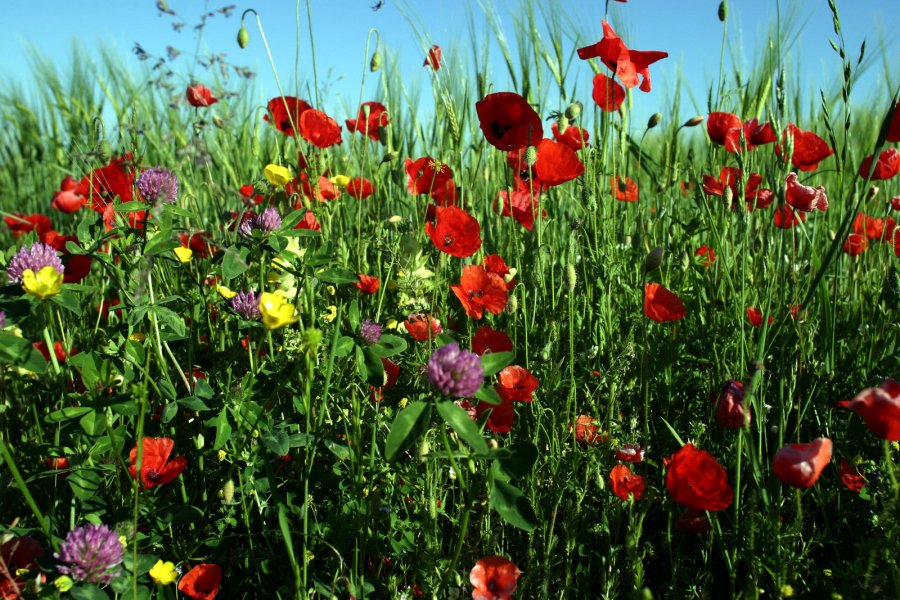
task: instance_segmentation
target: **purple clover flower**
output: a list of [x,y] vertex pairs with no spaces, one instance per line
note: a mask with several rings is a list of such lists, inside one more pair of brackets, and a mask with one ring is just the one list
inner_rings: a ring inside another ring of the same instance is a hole
[[164,167],[157,166],[147,169],[141,173],[136,182],[137,189],[144,200],[149,203],[164,203],[173,204],[177,199],[179,186],[177,178],[170,170]]
[[260,319],[262,315],[259,305],[259,299],[255,292],[251,290],[246,292],[239,292],[232,298],[231,303],[233,310],[246,319],[251,320]]
[[0,328],[6,327],[7,323],[6,315],[4,311],[0,311]]
[[50,245],[40,242],[36,242],[29,247],[23,246],[10,261],[7,267],[7,277],[9,283],[21,283],[24,271],[31,270],[36,274],[44,267],[49,266],[54,268],[60,273],[64,273],[64,266],[55,249]]
[[456,342],[452,342],[435,350],[432,354],[427,367],[427,373],[430,383],[443,394],[452,397],[460,398],[473,396],[483,384],[484,372],[480,358],[477,354],[460,348]]
[[89,525],[76,528],[69,532],[58,553],[54,553],[55,558],[65,564],[57,565],[57,570],[64,575],[68,575],[77,582],[84,581],[97,584],[107,584],[121,572],[116,567],[123,562],[123,548],[115,531],[111,530],[105,525]]
[[268,207],[263,212],[248,219],[241,224],[239,228],[239,234],[245,237],[251,237],[254,230],[259,231],[263,234],[267,234],[278,229],[282,223],[282,219],[278,210],[273,207]]
[[367,345],[374,345],[380,340],[382,333],[382,326],[371,319],[367,319],[360,325],[359,334],[361,341]]

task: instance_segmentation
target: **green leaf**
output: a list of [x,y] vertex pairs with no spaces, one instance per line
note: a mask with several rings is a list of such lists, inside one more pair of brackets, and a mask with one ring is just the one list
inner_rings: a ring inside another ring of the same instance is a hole
[[352,331],[358,331],[360,323],[360,319],[359,304],[357,299],[353,299],[350,304],[348,312],[348,318],[351,330]]
[[347,284],[360,282],[357,274],[347,269],[339,268],[331,268],[322,271],[315,274],[315,277],[324,282],[335,284]]
[[206,399],[211,399],[214,395],[214,391],[206,380],[202,378],[198,378],[194,385],[194,395],[201,398]]
[[215,451],[221,449],[230,438],[232,434],[232,428],[228,420],[227,410],[223,407],[215,421],[216,434],[212,449]]
[[69,364],[77,369],[81,375],[85,387],[90,390],[95,389],[96,385],[100,378],[100,375],[95,361],[93,352],[81,352],[69,358]]
[[348,446],[330,438],[325,438],[323,442],[327,449],[333,453],[339,460],[347,460],[350,456],[350,450]]
[[441,347],[450,343],[456,341],[450,334],[446,332],[442,332],[435,337],[435,341],[436,347]]
[[179,240],[173,238],[170,230],[161,230],[148,240],[144,248],[144,256],[153,256],[162,254],[168,252],[181,245]]
[[177,415],[178,409],[178,402],[171,402],[166,404],[163,408],[161,415],[161,421],[164,423],[168,423]]
[[481,355],[481,363],[484,370],[484,376],[490,376],[496,374],[504,368],[512,363],[515,358],[515,352],[492,352]]
[[160,325],[165,327],[179,338],[184,338],[186,335],[186,327],[183,318],[172,310],[163,306],[155,305],[150,310],[157,315]]
[[72,471],[66,479],[75,497],[82,501],[88,501],[95,500],[103,484],[101,475],[95,470],[88,468],[79,468]]
[[51,413],[45,417],[45,421],[52,423],[61,422],[81,417],[86,414],[94,410],[90,407],[81,406],[79,407],[66,407]]
[[353,349],[355,343],[354,339],[348,336],[341,336],[337,341],[335,345],[334,356],[337,357],[347,357]]
[[204,514],[202,510],[196,506],[181,504],[181,503],[164,508],[157,513],[160,521],[167,524],[176,525],[201,522]]
[[123,213],[128,212],[135,212],[148,209],[148,205],[144,203],[139,201],[130,201],[123,203],[114,205],[115,212],[119,212]]
[[437,411],[446,423],[468,444],[479,454],[487,454],[489,450],[486,442],[479,429],[468,413],[453,402],[449,401],[443,401],[436,404]]
[[298,210],[296,210],[287,215],[283,218],[279,233],[283,235],[307,235],[311,236],[320,234],[319,231],[304,229],[293,230],[294,226],[301,222],[305,217],[307,210],[305,207]]
[[93,584],[80,584],[71,588],[69,594],[76,600],[109,600],[107,593],[97,586]]
[[246,259],[247,255],[247,248],[237,248],[233,247],[226,248],[222,263],[222,272],[224,277],[229,280],[237,278],[246,271],[249,265]]
[[80,425],[86,434],[93,436],[98,436],[105,432],[106,428],[106,422],[105,415],[98,413],[91,409],[91,412],[84,414],[79,420]]
[[290,440],[288,434],[283,431],[275,431],[277,432],[269,433],[262,437],[262,441],[265,447],[277,456],[283,456],[289,453],[290,447]]
[[384,386],[384,366],[380,359],[368,348],[364,349],[356,345],[356,354],[357,366],[360,377],[367,383],[376,387]]
[[63,291],[60,293],[50,297],[51,301],[68,311],[79,317],[82,315],[81,306],[77,295],[69,291]]
[[522,478],[529,474],[533,468],[538,458],[538,450],[536,446],[530,442],[523,441],[504,448],[505,452],[498,454],[492,466],[495,475],[505,480]]
[[392,425],[386,441],[385,456],[388,461],[393,460],[403,451],[413,445],[428,428],[431,418],[431,405],[425,402],[414,402],[397,414]]
[[521,490],[514,486],[500,479],[494,479],[490,497],[490,504],[503,519],[512,525],[528,532],[534,531],[538,524],[536,515],[530,503]]
[[406,340],[399,336],[388,334],[383,334],[378,342],[369,348],[377,356],[381,358],[386,358],[401,353],[407,349],[407,344]]
[[488,404],[494,405],[498,405],[502,403],[502,399],[493,387],[482,386],[475,395],[476,398]]
[[168,399],[174,401],[177,396],[176,391],[173,385],[167,380],[158,380],[157,384],[160,390],[164,395]]
[[188,396],[190,397],[181,398],[176,401],[178,405],[190,410],[201,411],[210,410],[209,406],[200,398],[196,396]]

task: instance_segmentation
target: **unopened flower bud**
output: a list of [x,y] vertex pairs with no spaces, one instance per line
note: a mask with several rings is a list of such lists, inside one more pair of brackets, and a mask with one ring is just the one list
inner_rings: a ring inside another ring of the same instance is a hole
[[399,153],[395,151],[390,151],[385,153],[381,161],[382,163],[386,163],[391,162],[397,159],[399,155]]
[[686,121],[681,127],[694,127],[702,123],[705,117],[699,115],[694,117],[693,117]]
[[515,295],[511,295],[508,300],[506,309],[509,314],[515,314],[518,309],[518,297]]
[[734,195],[732,188],[730,186],[724,188],[723,197],[725,202],[727,206],[730,206],[732,203]]
[[248,31],[242,23],[237,35],[237,43],[241,49],[245,49],[249,44],[250,40],[250,36]]
[[537,148],[533,146],[529,146],[525,149],[524,158],[525,164],[530,167],[536,163],[537,159]]
[[643,269],[644,273],[649,273],[657,269],[662,264],[665,252],[663,246],[657,246],[650,251],[645,258]]
[[561,135],[565,133],[569,126],[569,119],[565,115],[561,115],[558,120],[558,133]]
[[719,5],[717,13],[719,18],[720,22],[724,22],[726,20],[728,13],[728,9],[727,0],[722,0]]
[[656,127],[661,121],[662,117],[661,113],[657,112],[652,115],[649,119],[647,125],[647,129],[652,129]]
[[380,69],[382,62],[381,53],[376,49],[373,53],[370,62],[369,69],[370,67],[370,72],[374,72]]
[[222,493],[222,498],[225,504],[231,504],[234,497],[235,487],[234,481],[232,479],[228,479],[224,484],[221,491]]
[[564,113],[565,117],[572,121],[576,120],[581,114],[583,107],[582,102],[575,101],[567,106]]
[[570,293],[574,291],[577,281],[577,274],[574,265],[568,264],[565,271],[566,283],[568,289]]

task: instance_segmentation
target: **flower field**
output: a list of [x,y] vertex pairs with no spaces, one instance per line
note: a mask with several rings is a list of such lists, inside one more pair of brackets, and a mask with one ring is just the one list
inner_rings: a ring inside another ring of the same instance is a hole
[[[841,74],[841,89],[809,99],[785,70],[786,49],[777,36],[749,72],[722,73],[706,90],[703,114],[682,120],[682,89],[670,90],[671,109],[637,121],[631,115],[659,89],[653,77],[671,58],[666,49],[636,50],[611,18],[591,25],[594,38],[575,44],[547,14],[548,40],[518,21],[519,64],[501,43],[511,85],[498,84],[441,45],[423,44],[427,111],[409,92],[389,50],[372,34],[360,84],[377,79],[379,92],[346,110],[328,104],[315,72],[294,89],[267,90],[267,103],[241,92],[247,72],[215,55],[184,77],[136,44],[149,69],[139,78],[108,60],[64,74],[37,62],[43,92],[32,104],[0,89],[0,240],[0,597],[99,599],[330,598],[855,598],[900,596],[900,350],[900,91],[882,80],[874,100],[857,99],[857,76],[872,60],[857,40],[845,40],[838,7],[829,0],[833,68]],[[264,13],[226,5],[203,18],[232,19],[238,36],[233,49],[270,57]],[[728,4],[721,2],[716,21],[727,44]],[[526,19],[540,19],[532,2],[523,2]],[[575,76],[574,63],[593,73]]]

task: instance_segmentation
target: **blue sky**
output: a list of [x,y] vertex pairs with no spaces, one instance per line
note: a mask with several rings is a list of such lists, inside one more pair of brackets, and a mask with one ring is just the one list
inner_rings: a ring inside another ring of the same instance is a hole
[[[387,0],[381,10],[371,11],[372,0],[311,0],[319,83],[329,88],[324,108],[341,121],[359,100],[362,70],[367,66],[366,37],[370,28],[378,28],[386,51],[396,53],[404,83],[427,90],[431,82],[423,65],[423,44],[430,42],[443,46],[445,61],[460,61],[462,72],[473,72],[469,38],[483,39],[486,18],[478,0]],[[0,86],[10,81],[33,86],[28,55],[32,49],[63,67],[68,63],[74,38],[94,55],[101,44],[110,48],[139,76],[148,68],[131,52],[136,41],[152,55],[162,56],[170,45],[185,53],[178,63],[179,78],[185,84],[191,79],[191,55],[199,43],[192,28],[202,14],[228,4],[229,0],[171,0],[167,3],[187,25],[180,33],[172,30],[173,18],[160,14],[153,0],[130,0],[112,3],[107,0],[4,2],[5,35],[0,36]],[[609,22],[632,49],[668,51],[669,58],[652,66],[653,92],[634,92],[635,122],[668,105],[674,84],[680,79],[696,100],[694,107],[686,97],[682,117],[706,113],[706,87],[717,78],[722,27],[716,16],[717,0],[632,0],[626,4],[610,2]],[[254,93],[260,105],[278,93],[252,16],[247,23],[253,41],[246,50],[240,50],[235,42],[241,11],[253,7],[260,15],[282,80],[292,93],[296,31],[294,3],[283,0],[263,0],[238,4],[230,19],[220,15],[209,20],[199,44],[201,52],[227,52],[227,61],[255,69]],[[900,81],[900,64],[882,65],[878,45],[884,42],[889,57],[898,55],[900,37],[888,26],[900,22],[900,0],[838,0],[845,40],[854,58],[863,39],[867,40],[868,52],[879,57],[860,85],[858,102],[874,94],[886,98]],[[788,57],[788,64],[801,64],[799,78],[811,98],[819,88],[833,89],[841,67],[827,40],[834,37],[827,0],[781,0],[782,15],[795,8],[802,30]],[[738,61],[748,70],[774,19],[776,0],[731,0],[728,35]],[[562,42],[564,54],[600,39],[605,7],[603,0],[559,0],[534,4],[551,6],[567,33]],[[514,44],[514,20],[524,16],[521,0],[481,0],[481,4],[494,6],[506,37]],[[300,33],[301,81],[311,80],[308,28],[304,1]],[[497,90],[510,89],[498,49],[493,43],[489,68]],[[578,98],[589,104],[591,72],[587,65],[578,64]],[[362,100],[374,99],[379,81],[368,73]],[[236,90],[241,82],[233,77],[223,86]],[[468,13],[472,13],[476,31],[470,31]],[[198,68],[193,76],[206,77]]]

